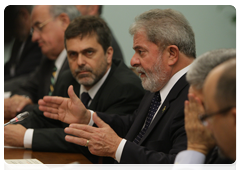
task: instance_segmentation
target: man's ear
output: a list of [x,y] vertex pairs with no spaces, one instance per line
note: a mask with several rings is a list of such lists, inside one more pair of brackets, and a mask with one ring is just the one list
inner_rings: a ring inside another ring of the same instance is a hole
[[61,13],[58,17],[64,30],[66,30],[68,26],[70,23],[70,19],[66,13]]
[[112,47],[111,46],[109,47],[108,48],[106,52],[107,62],[109,63],[113,62],[112,61],[113,52],[114,52]]
[[175,45],[171,45],[167,47],[167,48],[169,54],[168,61],[168,65],[171,66],[173,65],[178,61],[179,57],[179,50],[177,46]]

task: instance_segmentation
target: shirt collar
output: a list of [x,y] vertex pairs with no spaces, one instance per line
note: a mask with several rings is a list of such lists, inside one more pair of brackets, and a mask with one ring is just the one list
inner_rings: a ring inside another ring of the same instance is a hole
[[110,67],[108,70],[102,78],[88,91],[87,91],[83,85],[80,85],[80,95],[79,95],[80,97],[83,92],[88,92],[91,98],[92,99],[93,99],[100,88],[105,81],[107,77],[108,76],[111,69]]
[[64,49],[60,54],[56,60],[55,61],[55,66],[57,67],[57,71],[58,70],[62,67],[63,63],[66,58],[67,54],[66,50]]
[[181,77],[188,71],[191,64],[186,67],[182,69],[173,75],[169,81],[167,83],[160,91],[161,103],[163,103],[169,93],[172,88]]

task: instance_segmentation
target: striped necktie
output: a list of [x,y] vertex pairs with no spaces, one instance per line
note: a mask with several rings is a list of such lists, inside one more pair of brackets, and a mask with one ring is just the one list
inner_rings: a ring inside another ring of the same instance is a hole
[[134,140],[133,142],[137,144],[138,144],[146,132],[151,123],[151,122],[153,118],[153,117],[158,109],[159,105],[160,107],[161,100],[159,91],[155,93],[150,105],[150,106],[147,117],[146,116],[146,121],[144,126],[137,136]]
[[51,96],[54,90],[55,78],[56,73],[57,69],[58,68],[54,65],[51,75],[50,81],[50,85],[49,96]]

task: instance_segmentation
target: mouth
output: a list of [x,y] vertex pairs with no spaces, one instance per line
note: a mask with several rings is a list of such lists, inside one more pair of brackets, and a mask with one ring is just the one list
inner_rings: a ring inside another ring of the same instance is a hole
[[138,72],[138,73],[141,78],[146,77],[146,74],[142,72]]
[[43,43],[39,42],[38,41],[38,46],[41,47],[43,46]]
[[90,75],[90,71],[80,71],[76,72],[76,75],[79,77],[86,77],[89,73]]

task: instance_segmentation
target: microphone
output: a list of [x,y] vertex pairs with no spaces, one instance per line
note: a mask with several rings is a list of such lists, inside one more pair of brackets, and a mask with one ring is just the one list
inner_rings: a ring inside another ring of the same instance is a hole
[[7,123],[3,125],[5,126],[9,124],[12,124],[23,120],[29,116],[29,112],[26,111],[26,112],[21,113],[16,116],[16,117],[12,119]]

